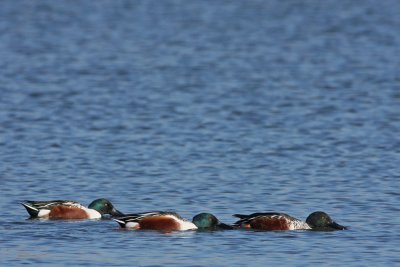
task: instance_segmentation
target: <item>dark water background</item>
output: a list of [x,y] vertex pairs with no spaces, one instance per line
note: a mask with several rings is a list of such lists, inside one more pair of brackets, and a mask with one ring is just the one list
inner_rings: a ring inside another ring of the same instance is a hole
[[[93,265],[102,266],[277,266],[392,266],[400,263],[400,174],[400,2],[395,0],[375,1],[328,0],[288,1],[10,1],[0,2],[0,262],[2,266],[27,264],[57,266]],[[80,221],[76,222],[30,221],[19,200],[73,199],[86,204],[99,197],[109,198],[121,211],[175,210],[188,219],[200,212],[211,212],[227,223],[235,222],[230,214],[263,211],[282,211],[304,220],[314,210],[324,210],[340,223],[351,227],[349,231],[329,232],[258,232],[246,231],[161,233],[155,232],[119,231],[113,221]]]

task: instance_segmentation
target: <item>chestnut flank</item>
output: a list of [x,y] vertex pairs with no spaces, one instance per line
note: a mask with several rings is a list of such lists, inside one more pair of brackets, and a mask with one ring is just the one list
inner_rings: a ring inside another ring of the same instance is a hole
[[77,207],[59,206],[57,206],[53,208],[49,214],[49,218],[52,219],[87,219],[88,215],[84,210]]

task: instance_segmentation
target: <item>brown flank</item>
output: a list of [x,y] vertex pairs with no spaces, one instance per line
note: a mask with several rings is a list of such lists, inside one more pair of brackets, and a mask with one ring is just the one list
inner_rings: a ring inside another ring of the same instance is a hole
[[180,224],[174,219],[169,217],[157,216],[153,216],[142,219],[139,223],[140,227],[140,229],[157,230],[166,231],[171,231],[180,230]]
[[79,208],[75,207],[61,206],[57,206],[53,208],[49,214],[49,218],[54,219],[86,219],[88,218],[88,214],[83,210]]
[[269,217],[267,218],[259,217],[261,218],[256,218],[252,220],[250,224],[252,229],[267,230],[289,230],[289,226],[288,221],[283,217],[273,218]]

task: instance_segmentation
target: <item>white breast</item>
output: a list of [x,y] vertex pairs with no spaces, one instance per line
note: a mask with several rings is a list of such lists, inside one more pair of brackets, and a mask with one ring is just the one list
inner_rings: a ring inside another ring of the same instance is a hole
[[89,219],[100,219],[102,217],[100,213],[97,211],[93,209],[89,209],[84,207],[82,207],[88,215],[89,217]]
[[179,220],[180,225],[180,229],[181,231],[192,230],[198,229],[198,227],[196,225],[189,221],[183,220]]
[[290,223],[290,230],[310,230],[311,228],[307,223],[299,220],[295,220]]

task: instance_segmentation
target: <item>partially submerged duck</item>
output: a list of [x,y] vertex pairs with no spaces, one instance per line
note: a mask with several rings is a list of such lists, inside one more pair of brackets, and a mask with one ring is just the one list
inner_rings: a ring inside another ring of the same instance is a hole
[[287,230],[321,230],[325,231],[336,230],[344,230],[348,228],[338,224],[332,220],[330,216],[326,213],[321,211],[317,211],[310,214],[307,218],[305,222],[289,215],[284,213],[269,212],[265,213],[255,213],[248,215],[236,214],[232,216],[240,218],[234,225],[241,228],[272,231]]
[[61,219],[100,219],[104,215],[108,214],[112,216],[121,216],[124,214],[117,210],[116,210],[109,200],[102,198],[94,200],[88,207],[86,207],[79,203],[74,201],[63,200],[41,201],[25,201],[21,204],[25,207],[31,218]]
[[204,230],[212,230],[233,229],[233,227],[226,224],[220,222],[213,214],[207,213],[201,213],[194,216],[192,222],[188,220],[182,218],[179,214],[172,212],[155,211],[153,212],[148,212],[133,214],[128,214],[124,216],[116,218],[112,218],[123,228],[127,228],[148,230],[171,231],[180,231],[201,229]]

